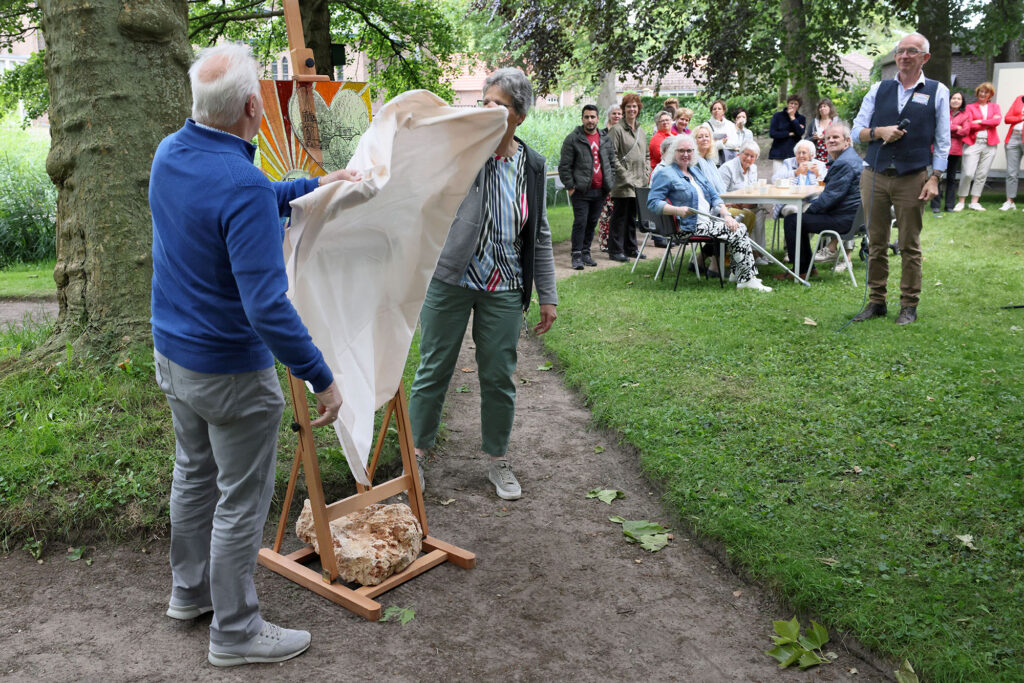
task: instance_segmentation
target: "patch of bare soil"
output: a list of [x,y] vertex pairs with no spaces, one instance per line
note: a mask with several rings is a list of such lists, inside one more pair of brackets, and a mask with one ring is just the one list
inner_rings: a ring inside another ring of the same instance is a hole
[[[850,679],[849,668],[857,668],[856,681],[886,680],[887,673],[849,651],[842,642],[829,643],[839,661],[807,672],[780,671],[768,655],[773,620],[792,617],[763,590],[744,581],[699,546],[664,506],[639,470],[635,454],[606,433],[591,428],[589,412],[556,372],[537,370],[546,361],[538,339],[522,340],[517,384],[520,398],[509,453],[525,494],[518,502],[501,501],[486,478],[486,460],[480,452],[477,373],[456,371],[448,397],[449,439],[427,464],[426,501],[431,535],[477,553],[477,567],[471,571],[444,564],[380,597],[383,605],[415,608],[415,618],[404,627],[395,622],[371,623],[261,567],[255,579],[266,619],[313,633],[311,650],[290,662],[217,670],[206,662],[209,618],[183,624],[163,616],[170,586],[166,541],[91,549],[92,566],[70,560],[53,548],[40,566],[23,550],[0,558],[0,675],[15,680],[206,680],[249,681],[365,680],[790,681],[837,681]],[[649,519],[673,528],[674,540],[662,551],[653,554],[626,543],[619,526],[607,520],[616,514],[628,519]],[[627,495],[610,506],[584,495],[595,487],[619,488]],[[458,367],[475,370],[474,343],[467,336]],[[300,545],[290,532],[286,552]],[[275,522],[270,521],[265,542],[271,543]],[[557,256],[566,268],[568,253]]]

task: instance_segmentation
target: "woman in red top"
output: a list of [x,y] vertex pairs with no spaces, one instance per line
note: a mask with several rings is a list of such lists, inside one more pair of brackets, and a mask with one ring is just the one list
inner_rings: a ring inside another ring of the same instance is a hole
[[[954,210],[957,186],[955,182],[956,173],[960,167],[963,150],[963,134],[960,129],[966,124],[968,115],[964,110],[964,98],[962,93],[953,91],[950,95],[950,122],[951,138],[946,175],[945,203],[944,210],[948,212]],[[931,200],[931,207],[934,214],[940,218],[941,193]]]
[[661,143],[667,137],[675,135],[672,131],[673,122],[671,112],[664,110],[658,113],[655,120],[657,131],[651,138],[649,145],[650,161],[651,171],[661,162]]
[[995,128],[1002,122],[1001,111],[998,104],[990,101],[995,94],[994,85],[990,82],[983,82],[975,90],[977,102],[969,104],[966,109],[967,121],[961,128],[963,135],[963,170],[958,193],[958,201],[953,210],[962,212],[969,189],[971,196],[970,209],[978,211],[987,210],[978,202],[994,157],[998,140]]
[[1004,118],[1005,123],[1010,124],[1010,128],[1004,141],[1006,160],[1006,201],[1000,210],[1014,210],[1022,156],[1024,156],[1024,143],[1022,143],[1022,119],[1024,119],[1024,94],[1016,98]]

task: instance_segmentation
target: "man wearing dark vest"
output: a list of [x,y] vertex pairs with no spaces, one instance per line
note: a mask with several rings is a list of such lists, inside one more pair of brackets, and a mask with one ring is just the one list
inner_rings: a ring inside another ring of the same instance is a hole
[[868,220],[869,250],[868,284],[870,289],[869,304],[852,320],[859,322],[887,315],[886,294],[890,221],[890,206],[894,209],[899,232],[899,246],[902,258],[900,311],[895,323],[905,325],[915,321],[922,280],[920,238],[923,204],[938,194],[938,183],[946,168],[950,140],[948,87],[924,76],[922,69],[930,57],[928,40],[922,35],[914,32],[899,41],[894,55],[898,71],[894,78],[873,85],[863,100],[852,129],[853,139],[869,143],[860,184],[862,201]]

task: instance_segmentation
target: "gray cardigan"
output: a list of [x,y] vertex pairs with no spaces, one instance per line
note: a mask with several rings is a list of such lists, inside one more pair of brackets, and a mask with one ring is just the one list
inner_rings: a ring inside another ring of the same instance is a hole
[[[520,234],[522,244],[520,254],[523,277],[522,303],[524,311],[529,307],[533,287],[535,284],[540,304],[558,304],[551,236],[546,213],[546,174],[544,158],[516,137],[525,154],[526,191],[528,206],[527,222]],[[448,284],[458,285],[467,270],[478,243],[483,222],[485,174],[483,166],[458,210],[432,277]]]

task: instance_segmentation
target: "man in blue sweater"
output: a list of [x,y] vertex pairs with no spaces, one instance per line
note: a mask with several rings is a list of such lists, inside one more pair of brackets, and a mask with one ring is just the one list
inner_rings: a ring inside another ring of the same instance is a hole
[[257,134],[263,112],[256,64],[246,46],[227,44],[204,50],[189,71],[193,97],[193,119],[160,143],[153,160],[149,197],[153,220],[153,274],[151,307],[157,381],[170,404],[177,443],[170,502],[172,590],[167,616],[189,620],[212,611],[208,660],[216,666],[283,661],[308,649],[310,633],[280,628],[262,620],[252,576],[273,489],[278,430],[284,402],[274,366],[275,356],[298,377],[312,384],[320,416],[314,427],[335,421],[342,400],[333,375],[286,295],[288,285],[283,258],[280,216],[290,214],[289,202],[330,181],[359,179],[357,174],[342,170],[321,178],[272,183],[253,165],[255,148],[249,141]]

